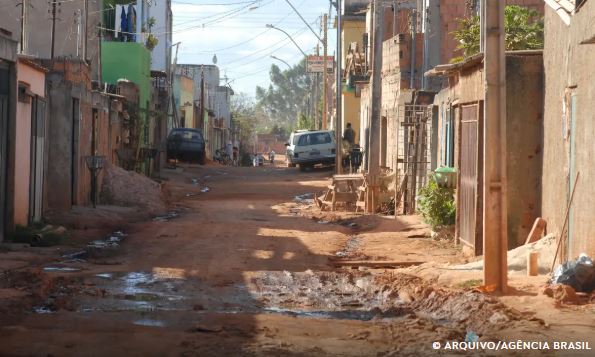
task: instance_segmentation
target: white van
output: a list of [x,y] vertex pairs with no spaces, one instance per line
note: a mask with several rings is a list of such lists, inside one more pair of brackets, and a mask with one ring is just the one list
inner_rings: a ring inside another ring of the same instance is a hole
[[294,167],[298,164],[301,168],[310,167],[319,164],[335,164],[336,151],[334,131],[330,130],[321,130],[317,131],[303,130],[294,131],[290,136],[289,141],[286,145],[287,149],[286,153],[287,159],[287,163],[289,167]]

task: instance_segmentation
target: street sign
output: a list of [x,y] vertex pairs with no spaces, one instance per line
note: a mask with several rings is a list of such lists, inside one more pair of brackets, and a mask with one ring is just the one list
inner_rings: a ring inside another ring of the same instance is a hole
[[[323,73],[324,65],[324,56],[309,55],[307,59],[307,73]],[[327,73],[333,73],[334,63],[334,56],[327,56]]]

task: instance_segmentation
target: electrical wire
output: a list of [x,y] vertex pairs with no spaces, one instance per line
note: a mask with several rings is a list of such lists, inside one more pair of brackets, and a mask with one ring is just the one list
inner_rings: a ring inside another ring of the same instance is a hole
[[[260,37],[271,30],[273,30],[269,28],[266,29],[253,37],[249,39],[235,44],[230,46],[218,49],[211,51],[204,51],[200,52],[200,51],[195,54],[197,54],[204,53],[202,54],[217,52],[223,51],[228,49],[235,48],[250,42]],[[283,17],[273,24],[273,25],[277,25],[282,22],[293,13],[289,12]],[[305,1],[306,0],[303,0],[298,6],[302,5]]]

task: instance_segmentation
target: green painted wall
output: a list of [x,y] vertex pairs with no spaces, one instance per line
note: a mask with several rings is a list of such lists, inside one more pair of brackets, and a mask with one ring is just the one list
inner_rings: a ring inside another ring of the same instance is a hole
[[[101,45],[101,56],[102,78],[103,82],[116,85],[119,79],[125,79],[133,82],[138,85],[140,101],[139,106],[139,114],[143,122],[142,125],[143,129],[140,133],[144,133],[144,128],[148,125],[147,120],[147,112],[150,99],[151,87],[151,75],[150,71],[151,57],[150,52],[142,44],[131,42],[112,42],[104,41]],[[145,136],[141,135],[143,144],[147,145]]]

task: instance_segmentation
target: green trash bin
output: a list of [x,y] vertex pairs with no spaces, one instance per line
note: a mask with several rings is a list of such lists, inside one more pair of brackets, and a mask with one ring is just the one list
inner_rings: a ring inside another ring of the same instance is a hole
[[434,171],[435,173],[436,181],[439,187],[450,188],[456,188],[457,174],[455,168],[449,167],[440,167]]

